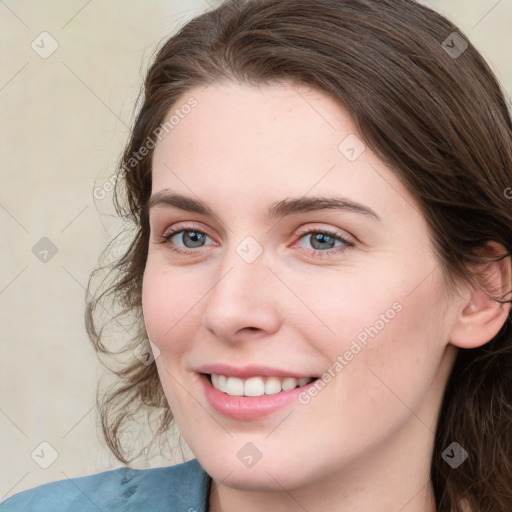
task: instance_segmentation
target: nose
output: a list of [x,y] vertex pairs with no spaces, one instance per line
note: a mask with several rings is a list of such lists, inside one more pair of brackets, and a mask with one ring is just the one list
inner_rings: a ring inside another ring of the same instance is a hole
[[225,256],[209,292],[205,298],[206,304],[202,318],[202,325],[218,338],[231,343],[239,341],[248,337],[252,338],[265,337],[277,331],[282,321],[281,303],[279,299],[283,291],[279,289],[280,283],[266,265],[265,252],[253,262],[249,263],[244,260],[232,249],[229,254]]

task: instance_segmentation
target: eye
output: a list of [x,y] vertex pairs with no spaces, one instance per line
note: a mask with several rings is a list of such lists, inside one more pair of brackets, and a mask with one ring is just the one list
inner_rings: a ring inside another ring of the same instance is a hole
[[183,253],[187,254],[195,249],[205,246],[207,239],[211,239],[205,232],[195,228],[176,227],[176,228],[168,230],[161,236],[161,241],[159,243],[168,245],[170,249],[178,253]]
[[[298,240],[297,245],[302,248],[307,250],[313,256],[326,256],[340,253],[348,248],[353,246],[354,244],[338,233],[327,229],[315,228],[308,228],[297,232],[294,236]],[[212,240],[210,236],[202,230],[191,226],[189,227],[179,226],[168,230],[161,236],[161,241],[156,243],[167,245],[173,252],[183,254],[189,254],[200,248],[210,245],[217,245],[216,242],[208,244],[207,241]]]
[[298,245],[303,248],[310,249],[306,246],[308,245],[312,248],[311,253],[315,256],[323,256],[335,253],[339,253],[354,245],[354,244],[349,241],[338,233],[325,229],[315,229],[309,228],[300,231],[295,235],[299,240]]

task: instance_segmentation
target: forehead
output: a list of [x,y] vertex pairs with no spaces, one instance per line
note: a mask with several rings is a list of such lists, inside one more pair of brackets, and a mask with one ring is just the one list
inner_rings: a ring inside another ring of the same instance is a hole
[[[194,157],[200,159],[202,155],[217,152],[228,158],[236,154],[235,150],[243,151],[246,159],[253,157],[263,158],[270,156],[266,151],[271,151],[273,156],[285,155],[289,156],[314,150],[328,138],[336,151],[336,142],[345,130],[347,134],[356,132],[353,122],[340,105],[322,92],[294,84],[280,83],[270,85],[250,86],[232,82],[220,82],[193,89],[184,94],[171,109],[165,120],[174,118],[173,127],[163,144],[159,144],[158,148],[188,153],[187,158]],[[174,114],[182,109],[192,97],[197,105],[179,119]],[[222,153],[225,149],[231,149],[228,154]]]
[[[153,157],[153,192],[165,189],[217,199],[223,203],[238,204],[242,207],[280,199],[286,196],[301,196],[312,192],[316,195],[338,193],[360,202],[372,203],[372,208],[386,210],[401,205],[410,209],[415,201],[390,170],[365,146],[352,118],[340,104],[323,92],[300,85],[283,83],[255,87],[231,82],[223,82],[189,90],[177,101],[166,117],[167,122],[174,116],[171,130],[157,143]],[[190,109],[182,106],[193,103],[194,107]]]

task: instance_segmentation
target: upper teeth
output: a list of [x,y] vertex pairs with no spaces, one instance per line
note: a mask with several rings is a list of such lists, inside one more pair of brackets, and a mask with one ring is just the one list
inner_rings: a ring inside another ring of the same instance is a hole
[[253,377],[246,379],[242,379],[234,377],[228,377],[221,375],[211,374],[211,380],[213,387],[232,396],[246,396],[257,397],[265,394],[269,395],[293,389],[299,386],[303,386],[313,381],[313,378],[302,378],[298,379],[290,377],[283,378],[273,377]]

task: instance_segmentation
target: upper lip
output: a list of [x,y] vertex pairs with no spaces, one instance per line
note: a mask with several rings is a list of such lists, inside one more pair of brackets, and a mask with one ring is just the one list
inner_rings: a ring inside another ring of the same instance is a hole
[[231,376],[243,379],[259,376],[292,377],[297,379],[302,378],[315,378],[314,375],[276,368],[264,366],[252,365],[241,367],[232,366],[220,363],[208,364],[200,367],[196,370],[198,373],[222,375],[229,377]]

